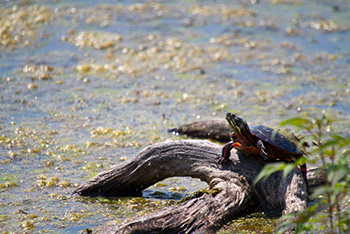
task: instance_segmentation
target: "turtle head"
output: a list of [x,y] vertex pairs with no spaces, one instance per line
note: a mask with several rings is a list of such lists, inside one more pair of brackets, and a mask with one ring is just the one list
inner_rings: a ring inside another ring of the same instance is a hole
[[250,130],[248,125],[246,121],[239,117],[231,113],[227,113],[226,118],[227,121],[234,132],[237,136],[244,136],[248,134],[250,134]]

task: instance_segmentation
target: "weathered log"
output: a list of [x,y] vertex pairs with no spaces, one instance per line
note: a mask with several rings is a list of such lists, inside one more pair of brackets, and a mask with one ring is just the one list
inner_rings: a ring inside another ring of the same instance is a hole
[[185,135],[191,137],[195,137],[207,139],[211,139],[216,140],[222,142],[226,142],[230,141],[230,132],[232,132],[232,130],[225,119],[214,119],[210,120],[204,120],[182,125],[176,128],[169,129],[168,131],[174,133],[172,134],[176,134]]
[[[200,179],[208,183],[211,193],[178,204],[161,210],[143,217],[139,217],[122,224],[107,225],[101,229],[101,233],[191,233],[195,232],[202,233],[213,233],[227,221],[238,215],[247,208],[252,200],[257,200],[257,208],[269,208],[280,210],[284,213],[303,210],[307,203],[307,193],[305,184],[299,170],[293,170],[285,180],[279,172],[273,174],[264,182],[260,182],[253,186],[253,181],[267,162],[258,157],[252,157],[239,153],[232,152],[231,160],[223,166],[217,163],[217,159],[221,154],[222,146],[208,141],[192,140],[180,140],[159,143],[149,146],[139,153],[135,158],[114,167],[108,171],[100,173],[91,180],[77,188],[75,193],[86,196],[93,196],[98,195],[107,196],[138,195],[144,189],[168,177],[179,176],[189,176]],[[309,182],[312,186],[315,180],[309,177]]]

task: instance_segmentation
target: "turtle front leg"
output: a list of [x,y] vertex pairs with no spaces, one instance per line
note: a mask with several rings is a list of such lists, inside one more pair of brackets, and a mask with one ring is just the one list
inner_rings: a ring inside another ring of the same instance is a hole
[[224,146],[222,150],[222,154],[221,157],[218,157],[219,159],[218,163],[225,163],[229,160],[231,148],[232,150],[234,143],[234,141],[231,141],[224,145]]
[[257,147],[260,151],[261,155],[264,160],[267,160],[268,159],[267,154],[265,151],[265,147],[262,141],[260,140],[258,140],[257,143]]

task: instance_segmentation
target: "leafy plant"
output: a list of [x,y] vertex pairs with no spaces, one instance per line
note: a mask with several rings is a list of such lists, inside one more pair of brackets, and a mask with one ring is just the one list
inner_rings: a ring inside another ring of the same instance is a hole
[[282,233],[286,230],[294,227],[296,233],[303,233],[309,231],[320,231],[328,233],[349,233],[350,229],[349,204],[344,208],[345,199],[348,195],[348,185],[350,181],[350,162],[349,158],[350,152],[350,136],[344,137],[331,132],[331,126],[334,120],[324,115],[320,118],[298,117],[288,119],[280,123],[280,127],[288,125],[295,126],[297,130],[305,132],[305,136],[300,140],[300,145],[309,145],[310,151],[308,157],[297,161],[293,164],[280,162],[272,164],[267,164],[256,179],[255,182],[265,178],[277,171],[284,170],[284,176],[288,175],[294,168],[305,163],[310,162],[314,163],[319,160],[322,162],[317,173],[323,173],[325,180],[325,184],[316,188],[310,196],[314,199],[304,211],[298,213],[286,215],[282,218],[282,224],[276,230],[277,233]]

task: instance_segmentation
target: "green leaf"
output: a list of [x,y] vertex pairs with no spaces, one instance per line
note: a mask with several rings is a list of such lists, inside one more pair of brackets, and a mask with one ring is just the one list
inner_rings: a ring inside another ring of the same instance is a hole
[[329,181],[333,184],[335,184],[342,180],[347,176],[349,172],[349,168],[340,167],[336,166],[337,167],[332,167],[332,170],[329,171],[328,177]]
[[338,201],[340,200],[339,195],[343,192],[345,193],[346,188],[347,184],[345,183],[337,183],[337,185],[336,183],[334,187],[333,185],[331,196],[331,202],[333,206],[338,199]]
[[340,145],[340,142],[337,140],[330,140],[326,142],[325,141],[322,145],[321,144],[319,148],[323,151],[329,148],[335,147]]
[[303,165],[309,162],[309,159],[306,157],[301,157],[297,159],[294,164],[295,164],[295,166]]
[[325,185],[321,186],[320,186],[316,188],[315,189],[313,192],[313,197],[317,198],[319,196],[326,193],[326,192],[330,192],[331,190],[331,188],[329,186]]
[[287,163],[283,171],[283,178],[285,179],[289,173],[291,173],[295,167],[295,165],[290,163]]
[[261,180],[263,179],[265,181],[267,178],[269,176],[275,172],[279,171],[284,170],[285,166],[286,168],[286,163],[282,162],[278,162],[276,163],[272,163],[266,164],[262,170],[259,174],[255,179],[253,183],[255,185]]
[[280,127],[288,125],[291,125],[300,128],[308,129],[310,128],[310,124],[312,123],[309,118],[303,117],[296,117],[292,118],[285,120],[280,123]]
[[324,149],[332,147],[336,147],[341,148],[345,147],[350,146],[350,137],[344,137],[337,135],[333,135],[331,139],[323,143],[320,147],[320,149]]

